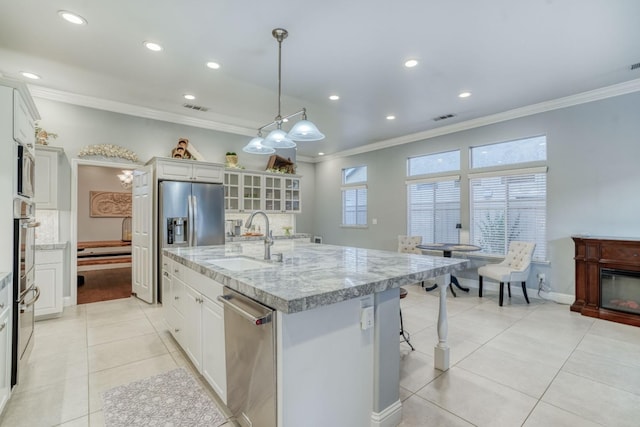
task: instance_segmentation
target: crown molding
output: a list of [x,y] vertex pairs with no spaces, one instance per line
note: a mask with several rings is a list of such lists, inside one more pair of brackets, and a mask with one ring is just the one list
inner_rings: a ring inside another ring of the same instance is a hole
[[246,136],[255,136],[255,129],[223,123],[211,120],[195,118],[180,114],[167,112],[130,104],[83,95],[47,88],[39,86],[29,85],[30,93],[35,97],[82,106],[102,110],[150,119],[169,122],[179,124]]
[[[621,83],[561,98],[514,109],[499,113],[433,129],[376,142],[351,149],[320,157],[297,156],[298,160],[310,163],[318,163],[406,144],[514,119],[582,104],[623,95],[640,91],[640,78]],[[211,120],[195,118],[180,114],[161,111],[145,107],[52,89],[37,86],[29,85],[29,91],[35,97],[134,116],[224,132],[251,137],[255,135],[255,129],[223,123]]]
[[557,99],[510,110],[503,112],[442,127],[381,141],[328,155],[313,158],[313,162],[317,163],[383,149],[428,139],[514,119],[573,106],[636,92],[640,91],[640,78],[629,81]]

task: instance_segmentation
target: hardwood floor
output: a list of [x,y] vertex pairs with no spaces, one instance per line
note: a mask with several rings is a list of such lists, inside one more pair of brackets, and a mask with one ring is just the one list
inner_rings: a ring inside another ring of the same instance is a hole
[[77,303],[82,304],[123,298],[127,298],[131,296],[131,267],[108,269],[78,272],[84,277],[84,284],[78,286],[77,297]]

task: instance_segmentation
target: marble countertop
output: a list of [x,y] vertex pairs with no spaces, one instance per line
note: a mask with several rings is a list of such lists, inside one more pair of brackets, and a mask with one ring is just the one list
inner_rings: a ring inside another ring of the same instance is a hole
[[271,248],[272,260],[276,253],[283,253],[283,262],[265,261],[265,266],[241,271],[232,271],[215,265],[213,261],[225,258],[244,257],[263,260],[264,244],[260,242],[239,242],[222,245],[188,248],[165,249],[163,253],[173,260],[268,306],[285,313],[294,313],[411,284],[463,269],[468,262],[467,260],[348,247],[309,243],[298,240],[277,240]]

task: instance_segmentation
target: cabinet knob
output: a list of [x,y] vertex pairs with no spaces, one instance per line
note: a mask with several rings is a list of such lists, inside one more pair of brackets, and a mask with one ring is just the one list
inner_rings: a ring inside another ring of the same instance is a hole
[[178,296],[174,296],[174,300],[179,300],[180,297]]
[[2,310],[5,306],[5,304],[4,303],[0,303],[0,310]]
[[7,320],[5,320],[2,324],[1,326],[0,324],[0,331],[4,330],[7,325]]
[[180,331],[180,329],[179,328],[175,328],[174,331],[174,333],[179,333]]

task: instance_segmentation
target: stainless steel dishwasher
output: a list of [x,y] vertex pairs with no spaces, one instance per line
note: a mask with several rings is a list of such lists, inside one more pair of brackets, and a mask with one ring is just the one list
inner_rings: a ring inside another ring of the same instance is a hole
[[276,410],[276,369],[275,336],[275,311],[229,288],[225,287],[222,295],[217,298],[224,306],[224,314],[227,376],[227,405],[242,427],[276,427],[277,415]]

